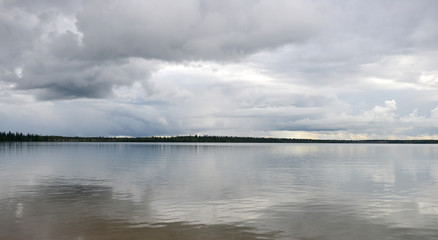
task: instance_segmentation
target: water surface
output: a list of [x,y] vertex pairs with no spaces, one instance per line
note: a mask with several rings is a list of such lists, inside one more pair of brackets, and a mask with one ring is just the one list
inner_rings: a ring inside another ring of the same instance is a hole
[[73,239],[77,240],[96,239],[328,239],[438,239],[438,147],[434,145],[302,144],[178,144],[86,143],[0,143],[0,239]]

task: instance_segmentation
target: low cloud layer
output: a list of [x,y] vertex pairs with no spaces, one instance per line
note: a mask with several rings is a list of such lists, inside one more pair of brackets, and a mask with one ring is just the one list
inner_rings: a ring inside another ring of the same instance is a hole
[[38,1],[1,1],[0,6],[0,129],[45,134],[80,135],[131,135],[135,136],[156,135],[201,134],[300,137],[329,138],[429,138],[438,135],[437,115],[438,55],[437,3],[433,1],[305,1],[223,1],[217,2],[197,0],[173,1]]

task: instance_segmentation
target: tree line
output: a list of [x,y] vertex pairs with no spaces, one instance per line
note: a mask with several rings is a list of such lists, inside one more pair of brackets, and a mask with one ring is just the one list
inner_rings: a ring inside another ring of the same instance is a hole
[[330,140],[308,139],[284,138],[252,137],[221,136],[197,135],[178,136],[166,137],[155,136],[147,137],[79,137],[57,136],[53,136],[30,134],[25,134],[17,132],[14,133],[9,131],[10,132],[0,132],[0,142],[202,142],[209,143],[207,142],[230,143],[371,143],[376,144],[381,143],[402,144],[406,143],[423,144],[437,144],[438,140],[431,140],[427,139],[421,140]]
[[32,134],[26,134],[15,132],[15,133],[8,131],[10,132],[0,132],[0,142],[31,142],[44,141],[48,141],[48,136],[43,136]]

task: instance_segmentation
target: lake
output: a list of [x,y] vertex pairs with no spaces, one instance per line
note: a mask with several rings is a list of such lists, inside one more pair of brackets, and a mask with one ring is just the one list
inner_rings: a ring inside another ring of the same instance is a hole
[[117,143],[1,143],[0,148],[0,239],[16,240],[20,239],[55,240],[63,239],[80,240],[115,239],[246,239],[299,239],[303,240],[336,239],[438,239],[438,145],[340,144],[277,144]]

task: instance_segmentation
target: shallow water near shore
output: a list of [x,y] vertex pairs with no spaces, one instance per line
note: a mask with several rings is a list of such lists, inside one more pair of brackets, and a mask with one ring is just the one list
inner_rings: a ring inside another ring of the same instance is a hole
[[338,144],[277,144],[115,143],[2,143],[0,147],[0,239],[72,239],[76,240],[99,239],[316,239],[438,239],[438,145]]

